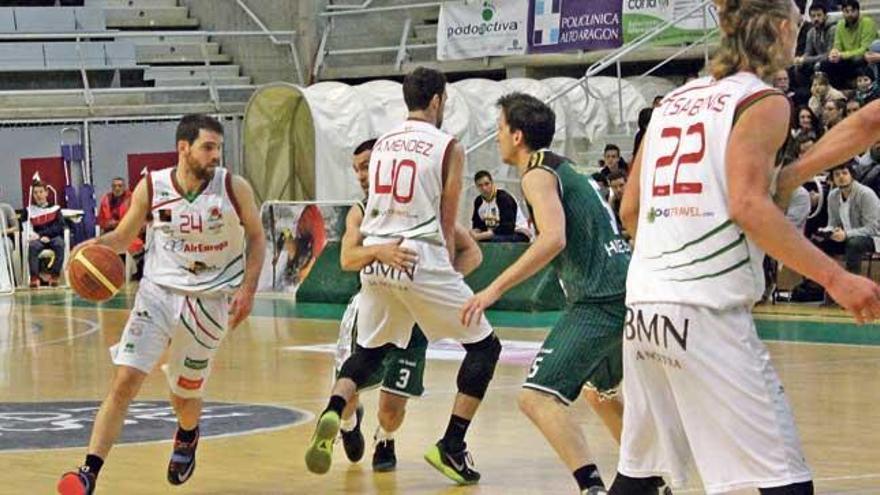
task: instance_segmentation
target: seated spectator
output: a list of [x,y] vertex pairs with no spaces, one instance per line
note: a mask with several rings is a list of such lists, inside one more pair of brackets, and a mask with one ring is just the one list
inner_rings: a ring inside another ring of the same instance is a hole
[[818,116],[822,113],[825,102],[829,100],[846,100],[845,96],[838,90],[830,86],[827,74],[820,72],[815,72],[811,88],[811,98],[809,99],[808,106],[814,114]]
[[856,89],[854,99],[858,102],[861,107],[872,101],[880,96],[880,87],[875,80],[874,72],[870,69],[866,68],[859,71],[856,80]]
[[609,193],[608,202],[614,214],[620,232],[624,232],[623,226],[619,215],[623,194],[627,180],[627,176],[621,171],[610,172],[608,176],[609,186]]
[[651,119],[653,112],[653,107],[648,107],[640,110],[638,117],[638,129],[634,138],[633,157],[638,152],[640,145]]
[[[64,260],[64,222],[60,206],[48,203],[48,190],[42,182],[35,182],[32,187],[32,201],[27,210],[31,230],[28,241],[29,241],[28,259],[30,274],[30,287],[35,288],[41,286],[41,280],[46,281],[51,286],[57,286]],[[53,255],[48,264],[46,274],[40,273],[40,253],[49,248]]]
[[853,98],[846,101],[845,112],[845,116],[848,116],[856,112],[861,108],[861,104]]
[[0,235],[6,238],[9,254],[14,250],[14,234],[19,231],[19,224],[18,217],[12,206],[6,203],[0,203],[0,212],[1,210],[5,219],[5,224],[0,224]]
[[822,128],[820,120],[812,110],[807,106],[803,106],[797,109],[797,126],[791,130],[791,137],[798,140],[802,137],[808,137],[814,140],[818,139],[822,133]]
[[846,104],[844,100],[829,100],[825,102],[822,120],[824,125],[824,132],[828,132],[832,127],[842,121],[845,116],[846,108]]
[[809,15],[811,22],[807,31],[804,49],[801,55],[795,57],[793,71],[795,75],[795,82],[796,86],[808,87],[818,64],[827,61],[829,53],[833,46],[836,28],[832,23],[828,22],[828,10],[825,3],[816,0],[809,8]]
[[860,183],[870,188],[880,195],[880,141],[872,145],[868,151],[856,159],[856,163],[853,168],[853,174],[855,179]]
[[[111,191],[104,195],[101,200],[97,218],[97,222],[103,233],[113,231],[118,225],[130,206],[131,192],[126,188],[124,179],[117,177],[112,180]],[[134,257],[136,266],[135,280],[140,280],[143,267],[144,231],[140,236],[134,240],[127,250]],[[124,262],[125,256],[120,255]]]
[[489,171],[480,171],[475,174],[474,181],[480,193],[474,200],[471,235],[476,240],[482,242],[529,242],[531,237],[531,231],[525,216],[519,207],[515,198],[505,191],[496,187]]
[[855,181],[852,174],[852,161],[832,169],[832,179],[836,188],[828,194],[828,223],[825,229],[818,231],[814,237],[818,240],[821,248],[828,254],[844,254],[846,269],[853,273],[859,273],[862,259],[865,253],[875,252],[875,239],[880,239],[880,199],[871,189]]
[[620,149],[616,144],[607,144],[604,149],[603,155],[603,159],[600,163],[601,169],[591,177],[605,187],[609,187],[608,176],[611,172],[620,171],[628,176],[628,164],[622,159]]
[[101,200],[97,218],[97,222],[101,229],[102,233],[112,232],[115,229],[129,207],[131,198],[131,193],[126,189],[124,179],[117,177],[112,180],[111,187],[111,191],[104,195]]
[[850,83],[855,77],[858,70],[866,66],[865,55],[871,44],[877,36],[877,28],[873,19],[869,16],[860,16],[860,3],[856,0],[845,0],[841,3],[843,18],[836,25],[833,49],[829,52],[828,59],[820,64],[821,70],[829,75],[832,85],[841,88],[850,87]]
[[774,74],[773,81],[773,86],[785,95],[789,102],[793,118],[795,115],[795,109],[800,105],[806,103],[809,97],[809,93],[805,91],[798,91],[791,87],[789,74],[787,70],[781,69]]

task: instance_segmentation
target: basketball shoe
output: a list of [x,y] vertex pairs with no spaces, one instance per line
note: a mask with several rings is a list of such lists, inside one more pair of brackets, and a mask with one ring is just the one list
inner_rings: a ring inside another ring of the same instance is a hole
[[341,430],[340,434],[346,455],[350,462],[355,463],[360,461],[364,455],[365,447],[365,442],[361,427],[362,419],[364,415],[364,409],[360,404],[356,410],[356,423],[354,428],[350,431]]
[[340,418],[338,414],[332,410],[328,410],[323,413],[319,419],[309,447],[306,452],[305,459],[308,470],[316,474],[323,474],[329,471],[332,461],[333,445],[340,428]]
[[377,472],[384,472],[393,471],[396,467],[395,441],[392,439],[387,439],[379,440],[374,437],[375,441],[375,447],[372,462],[373,470]]
[[196,451],[200,434],[197,428],[194,440],[190,442],[181,441],[175,433],[173,452],[168,466],[167,477],[168,481],[173,485],[180,485],[186,482],[190,478],[194,471],[196,466]]
[[444,475],[455,482],[460,485],[470,485],[478,483],[480,479],[480,473],[473,469],[474,464],[470,453],[464,448],[458,452],[448,452],[442,440],[440,440],[428,450],[424,456],[425,460]]
[[67,472],[63,474],[57,485],[57,493],[63,495],[92,495],[95,489],[96,481],[96,476],[81,467],[76,471]]

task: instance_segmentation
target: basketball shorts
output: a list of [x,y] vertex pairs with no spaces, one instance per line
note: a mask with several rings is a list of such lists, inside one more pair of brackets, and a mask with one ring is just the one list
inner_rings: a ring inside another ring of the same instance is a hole
[[750,310],[743,308],[719,311],[697,306],[666,304],[637,304],[628,306],[624,327],[623,361],[624,370],[623,397],[625,402],[619,472],[632,477],[667,475],[677,487],[684,483],[690,463],[694,462],[708,493],[723,493],[755,487],[770,488],[808,481],[812,476],[806,464],[790,408],[766,348],[758,338]]
[[415,268],[406,272],[399,271],[376,261],[361,270],[360,275],[362,287],[358,307],[358,344],[366,348],[374,348],[391,343],[402,349],[408,347],[412,328],[417,323],[428,340],[435,341],[446,338],[452,339],[464,344],[479,342],[492,334],[493,330],[485,316],[465,327],[459,320],[460,311],[466,302],[473,294],[461,275],[452,268],[445,247],[421,241],[406,240],[402,245],[415,251],[418,258]]
[[[368,390],[381,386],[381,390],[405,397],[422,397],[424,390],[423,382],[428,341],[418,326],[413,326],[409,345],[404,349],[395,348],[387,353],[380,368],[371,374],[366,383],[361,387],[361,391]],[[355,295],[347,308],[340,326],[340,335],[337,343],[336,364],[336,370],[337,376],[342,365],[354,350],[358,330],[357,321],[357,312],[359,295]]]
[[212,360],[226,334],[228,319],[228,302],[225,294],[213,294],[209,296],[184,295],[155,284],[144,278],[140,283],[134,306],[119,342],[110,349],[112,359],[115,365],[131,367],[147,373],[151,372],[166,350],[170,348],[168,362],[162,367],[172,392],[181,398],[201,398],[212,367]]
[[534,360],[523,387],[550,393],[568,406],[575,401],[583,388],[595,390],[603,400],[617,395],[622,376],[622,331],[626,307],[622,300],[600,304],[576,304],[568,307],[551,330]]

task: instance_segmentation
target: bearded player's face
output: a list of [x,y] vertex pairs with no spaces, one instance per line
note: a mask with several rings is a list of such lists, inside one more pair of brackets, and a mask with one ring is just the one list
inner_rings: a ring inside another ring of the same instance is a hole
[[208,180],[213,177],[214,171],[219,164],[223,141],[223,136],[212,131],[201,129],[197,138],[191,145],[186,143],[184,151],[187,165],[192,173],[201,180]]

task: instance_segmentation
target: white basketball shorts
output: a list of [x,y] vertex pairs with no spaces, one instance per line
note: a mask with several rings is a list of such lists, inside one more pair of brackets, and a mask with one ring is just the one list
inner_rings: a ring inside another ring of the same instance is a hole
[[675,487],[684,484],[690,463],[694,462],[708,493],[721,493],[753,487],[770,488],[808,481],[812,476],[804,458],[791,411],[765,345],[758,338],[750,310],[746,308],[718,311],[703,307],[668,304],[628,304],[624,330],[623,360],[624,376],[623,385],[624,413],[619,472],[631,477],[668,476]]
[[113,364],[131,367],[150,374],[170,344],[170,351],[167,364],[162,366],[172,392],[182,398],[201,398],[212,367],[212,360],[227,332],[228,316],[228,303],[226,294],[219,293],[208,296],[185,295],[165,288],[143,279],[140,284],[134,305],[119,343],[110,348]]
[[450,338],[464,344],[479,342],[489,336],[494,331],[485,316],[467,326],[461,324],[459,316],[461,308],[473,294],[461,275],[453,269],[445,247],[420,241],[407,240],[401,245],[417,251],[418,261],[415,268],[407,272],[402,272],[376,261],[361,270],[360,277],[362,286],[358,306],[358,331],[357,342],[361,347],[374,348],[389,343],[405,349],[409,342],[413,325],[417,322],[429,341]]

